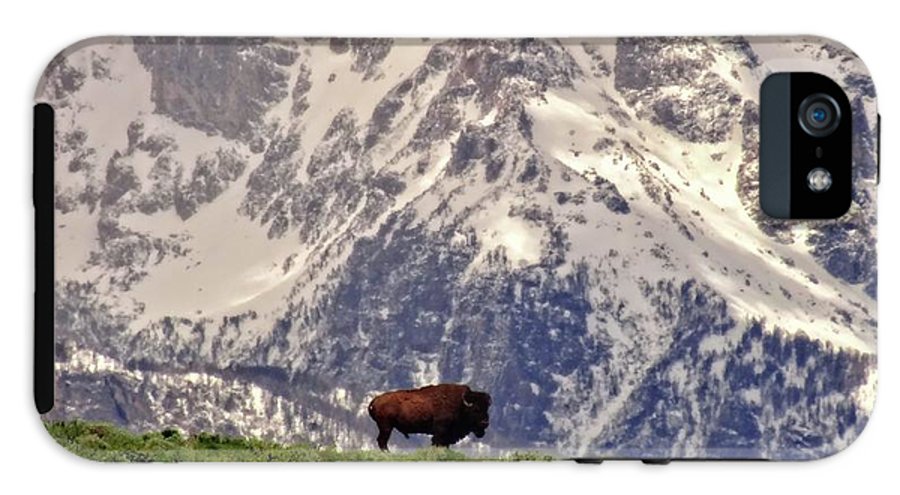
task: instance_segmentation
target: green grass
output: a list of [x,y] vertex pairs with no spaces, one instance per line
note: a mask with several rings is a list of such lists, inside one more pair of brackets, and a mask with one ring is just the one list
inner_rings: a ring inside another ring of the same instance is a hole
[[231,437],[208,433],[185,435],[174,429],[137,434],[109,424],[79,421],[45,422],[45,426],[53,438],[66,449],[81,457],[104,462],[324,462],[347,461],[476,461],[491,460],[514,461],[541,461],[552,460],[552,456],[531,452],[517,452],[499,457],[470,457],[458,451],[442,448],[430,448],[407,452],[383,452],[375,450],[340,451],[332,447],[322,447],[306,444],[283,445],[262,439]]

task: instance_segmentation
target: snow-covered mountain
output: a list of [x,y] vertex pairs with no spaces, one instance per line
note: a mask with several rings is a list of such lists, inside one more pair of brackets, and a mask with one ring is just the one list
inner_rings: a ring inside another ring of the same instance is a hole
[[[95,39],[63,52],[48,68],[37,95],[56,109],[56,405],[49,417],[109,420],[137,430],[169,426],[354,447],[373,447],[376,431],[364,408],[377,392],[441,382],[463,382],[492,393],[491,428],[473,448],[545,449],[565,455],[806,458],[832,453],[856,438],[871,411],[875,385],[875,94],[866,70],[848,50],[819,39],[420,40],[150,39]],[[820,71],[844,85],[853,104],[855,187],[852,211],[836,221],[784,222],[767,219],[757,207],[758,85],[773,70]]]

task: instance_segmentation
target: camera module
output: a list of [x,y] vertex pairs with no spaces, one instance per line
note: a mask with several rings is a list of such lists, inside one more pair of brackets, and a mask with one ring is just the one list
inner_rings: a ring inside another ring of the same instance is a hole
[[822,74],[807,72],[776,72],[768,76],[760,86],[759,161],[759,203],[762,211],[772,218],[791,220],[833,219],[844,215],[851,206],[853,186],[853,129],[854,111],[845,90],[834,80]]

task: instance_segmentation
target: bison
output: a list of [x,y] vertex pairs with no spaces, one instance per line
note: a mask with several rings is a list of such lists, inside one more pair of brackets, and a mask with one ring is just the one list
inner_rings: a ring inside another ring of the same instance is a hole
[[401,390],[384,393],[374,398],[368,406],[368,413],[378,426],[377,445],[382,450],[386,452],[388,441],[394,428],[408,438],[410,434],[431,434],[433,446],[446,447],[456,443],[470,433],[474,433],[477,438],[482,438],[489,425],[489,417],[488,410],[491,404],[491,398],[488,393],[471,390],[469,386],[457,384],[439,384],[412,390]]

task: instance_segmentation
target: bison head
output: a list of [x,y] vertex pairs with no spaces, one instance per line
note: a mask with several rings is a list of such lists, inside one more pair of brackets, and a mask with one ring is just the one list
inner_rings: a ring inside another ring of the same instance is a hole
[[477,438],[482,438],[489,425],[489,415],[488,410],[491,404],[491,396],[487,393],[468,390],[463,394],[462,407],[462,413],[467,423],[471,428]]

